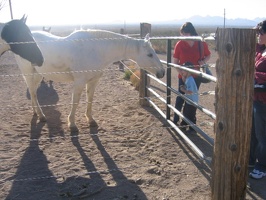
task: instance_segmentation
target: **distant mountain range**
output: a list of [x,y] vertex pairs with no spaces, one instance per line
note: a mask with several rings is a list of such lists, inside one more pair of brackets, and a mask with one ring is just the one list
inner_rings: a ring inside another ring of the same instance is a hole
[[[223,27],[224,25],[224,19],[223,17],[215,16],[202,16],[196,15],[189,18],[183,19],[170,20],[161,22],[155,22],[153,23],[164,24],[180,24],[180,25],[186,22],[191,22],[194,24],[192,25],[208,26]],[[264,18],[257,18],[253,20],[246,19],[240,18],[236,18],[238,19],[225,19],[225,27],[253,27],[257,25],[260,22],[266,19]]]

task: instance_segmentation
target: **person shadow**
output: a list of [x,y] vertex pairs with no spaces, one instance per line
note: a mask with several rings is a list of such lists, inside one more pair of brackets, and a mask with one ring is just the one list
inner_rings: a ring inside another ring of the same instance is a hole
[[[129,180],[118,167],[114,160],[107,151],[98,136],[98,127],[90,128],[90,134],[85,135],[85,137],[91,137],[99,152],[99,159],[101,156],[108,169],[104,169],[99,172],[93,161],[86,154],[88,148],[80,143],[79,133],[75,132],[70,133],[71,142],[80,156],[85,168],[84,174],[78,175],[67,174],[55,175],[49,168],[50,161],[45,153],[45,145],[42,140],[42,136],[47,136],[47,129],[49,135],[48,140],[45,140],[45,143],[53,142],[53,137],[58,136],[65,136],[60,118],[61,114],[53,105],[56,104],[59,99],[56,91],[53,87],[53,83],[43,81],[37,91],[39,102],[43,106],[45,114],[51,112],[46,123],[38,122],[38,118],[35,114],[31,119],[30,128],[30,139],[29,144],[24,153],[14,176],[10,177],[7,181],[13,182],[11,188],[5,200],[21,199],[34,200],[38,199],[43,200],[74,199],[94,199],[101,200],[121,198],[126,199],[138,199],[147,200],[146,196],[136,183]],[[112,181],[105,181],[103,177],[110,176]],[[31,96],[27,93],[28,100]],[[114,181],[114,184],[109,183]]]

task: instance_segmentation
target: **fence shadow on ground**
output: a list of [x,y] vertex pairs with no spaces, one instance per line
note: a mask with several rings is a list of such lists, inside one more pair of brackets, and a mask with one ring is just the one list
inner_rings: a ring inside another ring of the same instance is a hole
[[[210,166],[200,158],[198,156],[186,142],[176,131],[171,128],[166,128],[170,135],[173,137],[177,144],[183,151],[197,168],[198,168],[200,173],[211,183],[211,166]],[[266,193],[265,189],[266,179],[259,180],[255,180],[250,178],[249,177],[248,182],[246,198],[248,200],[257,200],[266,199]],[[187,135],[192,142],[207,156],[212,158],[213,150],[213,146],[209,144],[206,140],[199,135],[197,134],[193,134],[195,135]],[[143,107],[145,110],[153,115],[166,127],[170,126],[169,125],[165,119],[154,109],[151,107]]]
[[[178,146],[179,146],[192,162],[199,170],[205,178],[209,181],[210,181],[210,176],[211,170],[209,165],[198,157],[197,155],[186,142],[178,133],[171,128],[168,127],[170,126],[167,122],[156,110],[150,107],[143,107],[145,110],[155,116],[162,124],[168,132],[173,138],[176,142]],[[209,156],[212,154],[212,146],[206,141],[201,137],[199,135],[195,134],[188,137],[201,149],[205,149],[203,153]],[[190,150],[188,153],[188,149]]]

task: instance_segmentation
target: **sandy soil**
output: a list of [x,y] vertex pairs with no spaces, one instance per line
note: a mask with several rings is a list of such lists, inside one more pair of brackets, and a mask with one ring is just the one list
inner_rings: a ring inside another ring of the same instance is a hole
[[[0,156],[1,161],[0,170],[0,199],[15,200],[30,200],[85,199],[108,200],[143,200],[210,199],[210,180],[211,168],[195,154],[179,135],[172,129],[168,127],[164,120],[153,107],[140,107],[138,93],[127,81],[123,80],[123,73],[119,71],[117,66],[110,66],[109,70],[105,72],[96,90],[93,107],[94,117],[98,124],[99,128],[90,128],[84,116],[85,108],[85,95],[83,95],[77,112],[76,121],[80,130],[78,134],[70,132],[67,126],[67,116],[70,110],[71,90],[72,84],[50,82],[46,80],[41,85],[38,91],[38,97],[48,121],[44,123],[39,123],[36,117],[32,115],[30,99],[26,85],[16,65],[12,53],[6,53],[0,60],[1,97]],[[266,199],[266,195],[264,191],[266,179],[256,181],[250,179],[252,190],[248,190],[247,199]],[[214,138],[213,127],[214,121],[198,110],[197,115],[199,127]],[[208,156],[212,157],[212,147],[207,141],[197,134],[187,136]],[[201,105],[213,111],[214,95],[201,95],[200,100]],[[201,92],[214,91],[215,83],[201,85]],[[164,88],[154,84],[159,90]],[[160,105],[163,110],[166,106]],[[178,85],[173,80],[173,85]],[[173,77],[177,76],[174,71]],[[172,104],[174,104],[174,94]]]

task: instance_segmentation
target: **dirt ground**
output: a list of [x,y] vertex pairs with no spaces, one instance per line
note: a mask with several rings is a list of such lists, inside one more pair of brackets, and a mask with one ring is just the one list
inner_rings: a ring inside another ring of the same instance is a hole
[[[129,83],[123,79],[124,74],[118,70],[118,66],[112,66],[104,74],[96,90],[93,107],[94,117],[98,124],[99,128],[89,128],[84,115],[86,98],[83,94],[76,116],[76,121],[79,128],[79,133],[71,133],[67,126],[67,116],[70,110],[72,84],[44,81],[38,90],[38,97],[48,121],[44,123],[38,122],[37,117],[32,115],[30,97],[23,79],[11,53],[6,53],[0,59],[1,122],[0,131],[1,135],[0,148],[0,199],[13,200],[37,200],[78,199],[113,200],[164,200],[189,199],[206,200],[210,199],[211,168],[194,153],[189,146],[173,129],[169,128],[159,113],[151,107],[140,107],[138,93]],[[261,180],[249,180],[251,187],[248,191],[246,199],[266,199],[265,189],[266,183],[266,178]],[[214,120],[197,110],[198,126],[212,137],[214,137],[213,130]],[[207,156],[211,157],[213,147],[198,134],[187,135]],[[214,95],[210,94],[200,96],[200,104],[214,112]],[[214,91],[215,83],[201,85],[200,92]],[[161,86],[153,85],[156,89],[163,90]],[[173,95],[172,104],[174,104],[175,95]],[[173,71],[173,77],[177,76]],[[172,85],[178,85],[174,81]]]

